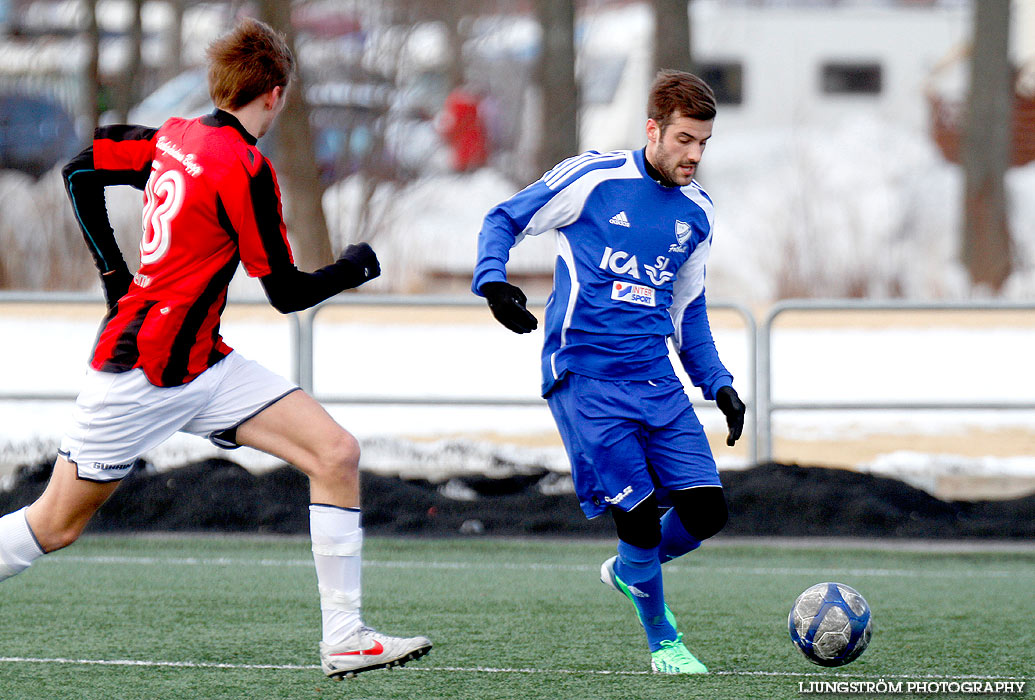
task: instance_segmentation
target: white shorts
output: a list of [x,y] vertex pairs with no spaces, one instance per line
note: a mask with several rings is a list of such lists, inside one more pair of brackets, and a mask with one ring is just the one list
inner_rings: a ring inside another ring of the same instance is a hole
[[73,411],[73,424],[62,440],[60,454],[76,465],[79,478],[94,481],[116,481],[125,477],[140,457],[179,431],[206,437],[222,448],[237,447],[232,437],[219,435],[235,428],[299,387],[256,362],[232,352],[187,384],[176,387],[156,387],[148,381],[141,368],[122,373],[99,372],[90,367]]

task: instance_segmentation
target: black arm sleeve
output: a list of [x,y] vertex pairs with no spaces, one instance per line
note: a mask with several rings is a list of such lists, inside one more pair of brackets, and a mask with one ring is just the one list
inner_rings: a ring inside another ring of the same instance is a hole
[[62,170],[63,178],[75,217],[101,277],[108,306],[112,307],[128,290],[132,279],[132,275],[120,249],[108,216],[104,194],[104,188],[110,185],[130,185],[138,189],[144,189],[149,172],[145,171],[121,170],[96,170],[94,161],[93,148],[89,146],[69,162]]
[[69,197],[75,217],[90,251],[101,274],[129,272],[109,220],[104,197],[104,188],[113,185],[129,185],[142,190],[146,183],[148,172],[132,171],[97,170],[94,165],[93,148],[89,146],[69,162],[62,170],[66,191]]
[[110,184],[126,184],[126,173],[98,171],[94,169],[93,150],[90,146],[74,158],[62,170],[66,190],[77,222],[100,273],[128,273],[128,268],[117,242],[109,220],[104,197],[104,187]]
[[356,287],[378,276],[380,269],[376,256],[366,243],[349,246],[336,262],[311,273],[302,272],[293,265],[282,266],[260,279],[271,305],[281,313],[289,313],[309,308],[347,289]]

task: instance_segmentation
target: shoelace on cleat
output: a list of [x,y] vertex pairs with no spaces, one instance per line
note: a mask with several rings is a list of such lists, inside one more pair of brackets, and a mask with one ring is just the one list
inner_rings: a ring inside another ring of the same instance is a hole
[[692,656],[688,650],[681,642],[682,636],[680,632],[675,640],[666,640],[661,642],[661,648],[666,652],[664,662],[674,665],[678,665],[683,663],[690,664],[695,663],[696,659]]

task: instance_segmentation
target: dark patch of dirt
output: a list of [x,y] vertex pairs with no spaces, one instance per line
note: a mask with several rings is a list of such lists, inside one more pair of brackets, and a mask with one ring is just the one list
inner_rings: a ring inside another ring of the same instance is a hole
[[[1035,495],[1007,501],[945,502],[899,481],[842,470],[766,463],[749,470],[722,473],[731,513],[724,535],[759,536],[930,538],[1035,538]],[[231,532],[295,534],[308,532],[308,489],[306,477],[288,466],[256,476],[230,461],[213,459],[158,473],[142,465],[133,471],[90,523],[89,532]],[[427,536],[472,535],[509,536],[614,536],[610,517],[586,521],[573,494],[545,495],[540,487],[555,482],[557,476],[545,472],[506,478],[462,478],[453,490],[425,481],[410,481],[367,474],[362,477],[363,527],[368,534]],[[45,487],[51,465],[22,466],[13,489],[0,493],[0,514],[33,502]],[[457,500],[460,491],[470,500]]]

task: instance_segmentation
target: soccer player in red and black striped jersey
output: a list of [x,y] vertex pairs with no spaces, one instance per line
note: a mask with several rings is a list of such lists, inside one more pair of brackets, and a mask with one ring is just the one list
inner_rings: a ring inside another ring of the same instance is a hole
[[[278,183],[272,165],[255,146],[282,109],[295,62],[283,38],[262,22],[246,20],[209,47],[209,89],[217,110],[198,119],[169,119],[159,129],[126,125],[99,127],[91,145],[63,169],[72,209],[101,275],[108,308],[72,418],[47,489],[33,505],[0,518],[0,581],[26,569],[36,557],[74,543],[94,513],[143,454],[180,430],[203,436],[223,447],[250,446],[292,463],[310,478],[310,522],[323,619],[320,653],[324,673],[336,679],[367,670],[401,664],[425,655],[432,646],[425,637],[390,637],[363,625],[360,610],[361,529],[359,508],[358,443],[314,399],[282,377],[232,351],[218,331],[230,281],[239,265],[261,282],[273,307],[284,313],[308,308],[346,289],[357,287],[381,274],[377,258],[368,244],[349,245],[336,262],[310,274],[295,268],[282,215]],[[110,226],[104,198],[104,187],[128,184],[144,191],[139,270],[131,274]]]

